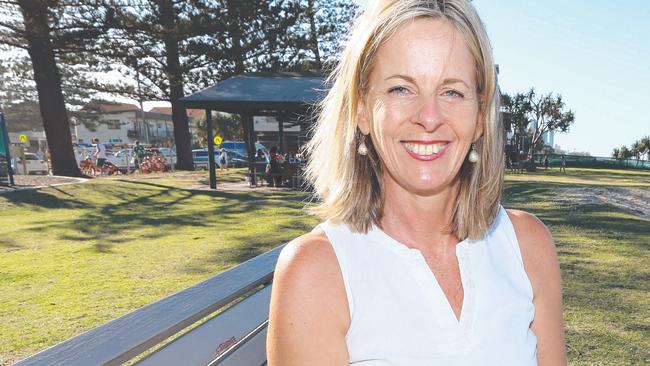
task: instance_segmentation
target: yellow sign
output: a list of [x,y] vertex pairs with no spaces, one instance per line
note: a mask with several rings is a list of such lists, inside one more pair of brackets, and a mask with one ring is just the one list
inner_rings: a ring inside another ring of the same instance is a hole
[[222,137],[219,135],[215,135],[215,136],[213,140],[214,144],[217,145],[221,145],[222,141]]
[[22,143],[27,143],[28,141],[28,137],[24,134],[20,134],[19,137],[19,141]]

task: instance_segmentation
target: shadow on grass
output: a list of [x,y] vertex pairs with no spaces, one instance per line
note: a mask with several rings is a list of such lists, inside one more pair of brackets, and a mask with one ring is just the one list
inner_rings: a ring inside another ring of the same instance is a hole
[[220,248],[212,251],[211,255],[207,256],[193,265],[187,266],[182,270],[186,273],[192,273],[211,274],[216,275],[215,268],[224,268],[230,265],[237,265],[286,243],[291,240],[300,235],[311,230],[314,226],[313,218],[308,216],[299,216],[301,217],[289,218],[281,222],[274,223],[272,228],[266,232],[255,232],[236,236],[233,241],[241,243],[233,247]]
[[4,237],[0,242],[0,249],[5,249],[5,251],[9,251],[18,250],[24,248],[24,246],[19,244],[17,244],[15,240],[9,237]]
[[[102,185],[95,188],[100,190],[102,202],[92,204],[86,214],[73,220],[63,221],[39,221],[29,230],[35,233],[44,233],[59,229],[66,233],[61,235],[60,239],[80,242],[91,241],[96,242],[91,249],[99,253],[112,253],[113,245],[132,243],[141,240],[149,240],[163,237],[176,230],[187,227],[234,226],[241,224],[241,215],[268,208],[278,207],[277,199],[281,199],[285,203],[295,204],[304,201],[304,195],[265,194],[258,192],[245,193],[214,191],[189,191],[156,183],[124,180],[118,185]],[[60,200],[62,207],[72,208],[83,207],[88,209],[90,204],[84,203],[63,205],[67,200]],[[37,192],[38,197],[33,197],[29,200],[53,200],[52,195]],[[71,227],[75,229],[74,233],[69,232]],[[134,188],[130,194],[129,186]]]
[[79,200],[70,198],[68,193],[60,189],[55,189],[55,191],[67,196],[62,198],[57,195],[44,190],[26,190],[11,192],[2,196],[5,199],[9,202],[17,206],[31,206],[31,209],[37,210],[40,209],[79,208],[86,207],[85,203]]

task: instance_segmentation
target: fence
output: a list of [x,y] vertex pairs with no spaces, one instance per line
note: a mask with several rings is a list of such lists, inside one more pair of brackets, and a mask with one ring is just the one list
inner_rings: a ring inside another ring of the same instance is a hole
[[[564,155],[568,167],[597,168],[628,169],[639,169],[650,170],[650,160],[622,159],[618,159],[607,157],[577,156],[579,155]],[[551,166],[559,166],[562,154],[548,154],[549,160]],[[543,165],[545,154],[534,154],[534,162],[539,165]]]

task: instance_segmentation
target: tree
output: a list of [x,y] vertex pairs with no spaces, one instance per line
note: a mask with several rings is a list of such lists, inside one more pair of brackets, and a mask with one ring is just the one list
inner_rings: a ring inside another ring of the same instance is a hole
[[619,159],[620,151],[620,149],[618,148],[614,148],[612,151],[612,157],[616,159]]
[[503,93],[501,95],[501,112],[506,132],[513,132],[513,141],[519,141],[528,139],[527,129],[530,122],[528,115],[532,110],[529,94],[518,93],[513,96]]
[[27,50],[31,59],[38,96],[41,115],[51,156],[53,175],[79,176],[80,174],[72,148],[71,136],[67,113],[61,87],[61,77],[56,63],[52,39],[51,19],[56,6],[54,3],[36,0],[16,0],[7,3],[12,6],[14,11],[19,10],[22,14],[22,26],[17,20],[5,21],[2,25],[5,30],[2,35],[2,43]]
[[[218,112],[214,114],[212,130],[213,130],[213,136],[220,135],[223,140],[233,140],[238,141],[244,139],[241,127],[241,122],[238,116],[230,114]],[[196,121],[197,135],[197,143],[201,146],[207,146],[206,121],[205,117]]]
[[619,149],[618,150],[618,159],[620,160],[624,160],[628,159],[632,157],[632,153],[630,149],[626,148],[628,147],[624,145]]
[[299,71],[306,69],[320,71],[333,62],[338,54],[340,43],[344,40],[351,22],[358,8],[355,2],[347,0],[297,0],[297,4],[299,16],[297,24],[289,32],[293,36],[294,48],[298,50],[293,68]]
[[[53,173],[57,175],[76,176],[80,175],[72,147],[69,118],[64,93],[64,79],[77,85],[90,79],[83,76],[74,81],[74,76],[82,75],[80,69],[68,67],[83,61],[87,64],[93,61],[86,53],[78,52],[78,48],[88,47],[104,30],[102,24],[103,18],[96,12],[97,4],[92,0],[82,3],[69,0],[2,0],[3,7],[0,12],[0,44],[5,49],[19,55],[16,62],[11,66],[12,70],[19,70],[19,82],[27,86],[24,91],[32,88],[37,92],[30,97],[28,91],[22,98],[10,100],[10,104],[29,104],[37,101],[50,152]],[[21,60],[20,57],[26,51],[29,58]],[[5,81],[2,93],[5,98],[7,90]],[[79,88],[82,95],[87,94],[84,88]],[[69,65],[61,69],[59,64]],[[4,108],[12,109],[5,103]],[[80,14],[87,14],[81,18]]]
[[192,1],[152,0],[110,0],[109,5],[110,12],[114,14],[111,25],[111,30],[104,35],[101,47],[110,51],[105,53],[108,62],[123,65],[120,69],[124,76],[137,81],[138,100],[168,100],[172,106],[172,117],[177,155],[177,169],[194,170],[191,152],[189,125],[187,114],[179,100],[186,94],[185,85],[205,63],[201,54],[193,54],[189,51],[196,40],[214,29],[207,21],[209,13],[197,7],[198,2]]
[[650,160],[650,136],[645,136],[639,140],[639,146],[640,154],[642,157],[645,153],[647,156],[647,160]]
[[538,141],[542,138],[544,134],[553,131],[567,132],[570,126],[575,120],[575,116],[572,110],[565,110],[565,104],[562,100],[561,95],[555,96],[551,93],[544,95],[537,95],[532,87],[528,93],[528,97],[532,108],[531,114],[531,125],[528,127],[532,130],[531,145],[528,156],[532,156],[535,151],[534,149]]

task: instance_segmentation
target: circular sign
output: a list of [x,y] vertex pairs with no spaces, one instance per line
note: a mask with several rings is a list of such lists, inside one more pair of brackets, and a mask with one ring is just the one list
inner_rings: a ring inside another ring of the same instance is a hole
[[220,135],[216,135],[213,140],[214,144],[217,145],[221,145],[222,141],[222,137]]
[[20,134],[19,137],[19,141],[22,143],[27,143],[28,141],[28,137],[24,134]]

